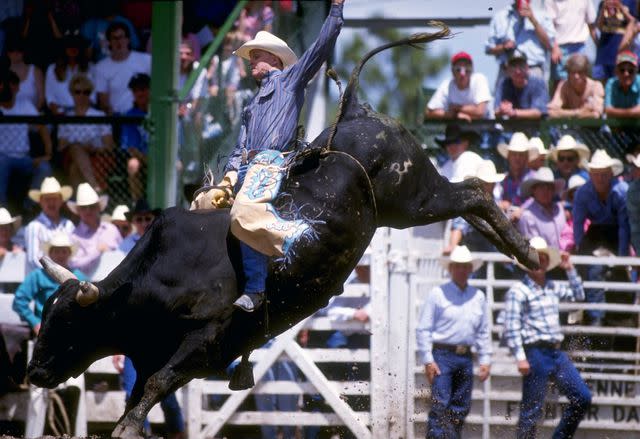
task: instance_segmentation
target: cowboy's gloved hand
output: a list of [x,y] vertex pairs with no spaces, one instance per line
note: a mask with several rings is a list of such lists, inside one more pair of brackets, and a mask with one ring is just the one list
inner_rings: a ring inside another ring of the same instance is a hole
[[216,208],[225,208],[231,206],[232,202],[231,198],[232,192],[230,187],[217,187],[210,190],[211,204]]

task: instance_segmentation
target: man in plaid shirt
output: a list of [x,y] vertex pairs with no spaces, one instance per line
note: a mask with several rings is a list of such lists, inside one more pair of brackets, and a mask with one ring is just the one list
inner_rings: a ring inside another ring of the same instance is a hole
[[[582,301],[585,297],[581,279],[570,261],[567,253],[560,254],[558,250],[548,246],[543,238],[535,237],[529,242],[531,246],[537,250],[540,258],[540,268],[534,271],[528,270],[524,279],[511,287],[506,295],[505,332],[506,341],[517,362],[518,370],[523,376],[522,398],[517,433],[519,439],[536,437],[536,424],[542,413],[548,381],[553,378],[560,392],[567,397],[569,402],[554,433],[553,438],[572,438],[591,402],[591,393],[575,367],[565,352],[560,350],[560,344],[563,340],[559,320],[559,301],[564,300],[573,301],[578,300]],[[566,271],[569,282],[569,286],[546,279],[546,272],[556,267],[559,266]]]

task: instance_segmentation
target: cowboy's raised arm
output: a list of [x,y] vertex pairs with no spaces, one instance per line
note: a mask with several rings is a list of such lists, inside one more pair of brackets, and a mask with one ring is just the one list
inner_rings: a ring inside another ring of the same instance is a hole
[[285,70],[285,74],[291,78],[293,84],[300,84],[304,87],[310,81],[317,72],[321,66],[329,57],[333,50],[338,35],[343,25],[343,0],[333,0],[329,14],[325,20],[318,36],[314,42],[304,53],[296,63],[289,68]]

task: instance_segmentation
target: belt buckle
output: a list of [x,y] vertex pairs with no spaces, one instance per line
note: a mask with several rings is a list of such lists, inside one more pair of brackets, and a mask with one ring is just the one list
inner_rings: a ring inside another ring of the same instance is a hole
[[460,345],[456,345],[455,348],[455,353],[458,355],[463,355],[467,354],[468,351],[468,347],[466,346]]

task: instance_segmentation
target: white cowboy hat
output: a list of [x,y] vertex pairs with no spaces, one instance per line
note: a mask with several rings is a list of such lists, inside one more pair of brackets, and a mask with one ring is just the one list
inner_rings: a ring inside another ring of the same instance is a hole
[[476,271],[478,269],[483,265],[483,261],[477,258],[473,258],[470,251],[466,246],[462,245],[463,246],[456,246],[448,257],[444,257],[440,258],[440,262],[445,269],[449,269],[449,264],[454,263],[458,263],[463,264],[470,263],[472,266],[472,271]]
[[578,189],[580,187],[586,184],[587,180],[583,177],[580,175],[576,174],[572,176],[571,176],[568,181],[566,191],[565,189],[564,193],[566,199],[567,194]]
[[125,205],[117,205],[114,209],[111,215],[106,214],[102,216],[102,220],[107,222],[120,221],[128,221],[125,214],[130,211],[129,207]]
[[0,226],[5,225],[12,225],[14,233],[20,226],[22,221],[21,216],[12,217],[8,210],[5,208],[0,208]]
[[507,158],[509,151],[518,152],[529,152],[530,147],[529,144],[529,140],[525,134],[521,132],[515,132],[512,136],[508,144],[504,143],[500,143],[497,147],[498,151],[502,157]]
[[534,249],[539,253],[545,253],[549,258],[549,264],[546,271],[550,271],[559,265],[561,261],[560,253],[558,249],[553,247],[549,247],[547,243],[544,238],[538,236],[531,238],[530,242],[530,246]]
[[591,159],[587,165],[587,168],[589,171],[593,170],[611,168],[613,175],[616,176],[622,173],[624,169],[622,162],[618,159],[611,158],[606,151],[602,149],[597,149],[594,153]]
[[532,161],[536,159],[540,156],[547,157],[550,151],[546,149],[542,140],[540,137],[532,137],[529,141],[529,147],[530,145],[529,154],[529,161]]
[[72,256],[76,252],[77,246],[71,241],[70,237],[66,232],[60,231],[54,231],[49,240],[41,244],[41,247],[45,255],[48,255],[51,247],[66,247],[70,248]]
[[635,156],[631,154],[627,154],[626,157],[627,161],[636,167],[640,168],[640,154],[639,154]]
[[108,203],[108,196],[106,195],[99,196],[91,186],[89,183],[81,183],[78,187],[76,193],[76,201],[67,201],[67,206],[74,214],[78,215],[77,207],[88,206],[96,204],[100,204],[100,211],[104,211]]
[[476,177],[486,183],[498,183],[504,180],[505,174],[501,173],[497,173],[496,168],[494,164],[491,160],[483,160],[478,166],[475,175],[468,175],[463,178],[468,179]]
[[250,60],[250,51],[254,49],[261,49],[271,53],[281,59],[284,68],[285,68],[295,63],[298,59],[296,55],[287,44],[286,42],[267,31],[260,31],[256,34],[255,38],[245,43],[235,51],[233,53],[238,56],[245,59]]
[[584,163],[586,163],[591,155],[591,151],[585,144],[577,143],[573,136],[569,135],[563,135],[558,142],[557,145],[550,147],[550,155],[551,159],[557,162],[558,153],[561,151],[574,151],[578,154],[580,165],[584,167]]
[[528,178],[521,183],[520,188],[520,192],[523,198],[527,198],[531,196],[531,191],[534,185],[544,183],[553,184],[555,187],[555,193],[558,194],[563,190],[565,183],[563,179],[557,179],[555,178],[551,169],[547,167],[541,167]]
[[28,196],[35,202],[39,202],[41,195],[48,194],[61,194],[63,201],[67,201],[71,197],[73,190],[71,186],[61,186],[57,179],[54,177],[48,177],[43,180],[40,189],[41,190],[33,189],[28,192]]

